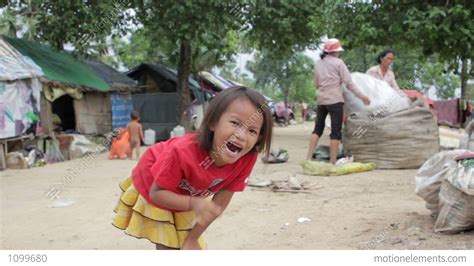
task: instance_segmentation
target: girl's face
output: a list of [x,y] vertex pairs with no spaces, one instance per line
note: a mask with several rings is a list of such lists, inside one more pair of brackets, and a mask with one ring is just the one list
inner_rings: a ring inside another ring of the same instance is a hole
[[235,100],[229,105],[215,125],[210,126],[210,130],[214,132],[213,143],[213,147],[210,155],[216,165],[221,167],[227,164],[235,163],[239,159],[250,151],[255,145],[260,138],[260,133],[263,123],[263,115],[258,110],[253,103],[245,97],[242,97]]

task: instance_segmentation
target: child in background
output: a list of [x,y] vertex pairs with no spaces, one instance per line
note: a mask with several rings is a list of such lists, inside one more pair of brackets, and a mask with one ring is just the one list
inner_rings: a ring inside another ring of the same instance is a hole
[[156,244],[156,249],[204,249],[205,245],[201,235],[207,228],[227,207],[234,193],[243,191],[247,184],[248,178],[256,162],[258,153],[264,151],[267,155],[270,148],[272,133],[272,118],[271,113],[262,95],[255,91],[245,87],[237,86],[219,93],[210,104],[198,133],[191,133],[155,144],[148,149],[132,172],[132,176],[119,183],[123,193],[115,210],[116,214],[112,224],[130,235],[139,238],[145,238]]
[[129,133],[129,139],[131,154],[130,158],[133,158],[133,150],[135,149],[137,161],[140,157],[140,150],[141,142],[142,142],[144,138],[143,133],[142,126],[139,122],[140,119],[139,114],[137,111],[132,111],[131,114],[131,119],[132,121],[128,124],[126,129],[125,131]]

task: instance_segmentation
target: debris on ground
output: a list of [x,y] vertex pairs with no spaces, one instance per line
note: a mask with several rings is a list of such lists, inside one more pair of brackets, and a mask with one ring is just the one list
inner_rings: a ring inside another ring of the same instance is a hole
[[310,219],[305,217],[301,217],[296,220],[300,223],[308,222],[312,220]]
[[376,168],[376,165],[373,163],[369,163],[349,162],[338,165],[334,165],[330,163],[315,161],[305,160],[301,164],[306,175],[323,176],[335,176],[361,172],[370,171]]
[[289,155],[287,150],[285,149],[279,148],[275,148],[271,150],[267,158],[267,156],[262,157],[262,161],[265,163],[271,164],[272,163],[283,163],[288,161],[289,159]]
[[75,202],[75,200],[66,198],[58,198],[54,200],[53,200],[51,204],[47,206],[50,208],[58,208],[67,207],[73,205]]
[[269,190],[275,192],[300,193],[311,193],[310,190],[322,189],[324,187],[317,184],[313,184],[309,182],[301,182],[297,179],[295,175],[290,176],[285,180],[279,180],[275,181],[265,180],[250,180],[248,186],[255,188],[252,190]]

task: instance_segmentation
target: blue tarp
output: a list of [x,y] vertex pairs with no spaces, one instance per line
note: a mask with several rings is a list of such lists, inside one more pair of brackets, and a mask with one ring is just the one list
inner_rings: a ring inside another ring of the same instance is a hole
[[127,93],[111,93],[111,98],[112,120],[112,128],[115,130],[119,128],[125,128],[131,120],[130,115],[133,110],[133,103],[131,94]]

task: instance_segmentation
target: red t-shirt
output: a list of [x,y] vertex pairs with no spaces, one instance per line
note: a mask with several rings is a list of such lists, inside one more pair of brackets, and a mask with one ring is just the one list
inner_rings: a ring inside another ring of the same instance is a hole
[[222,189],[235,192],[243,191],[247,184],[248,178],[255,164],[257,157],[257,152],[250,152],[232,164],[228,164],[222,167],[217,167],[212,161],[208,152],[200,147],[196,138],[196,133],[191,133],[180,137],[172,138],[165,142],[161,142],[153,145],[144,153],[139,162],[132,172],[132,177],[134,185],[139,193],[150,203],[159,208],[169,210],[152,202],[149,196],[149,190],[154,181],[161,188],[183,195],[201,196],[205,197],[213,194]]

